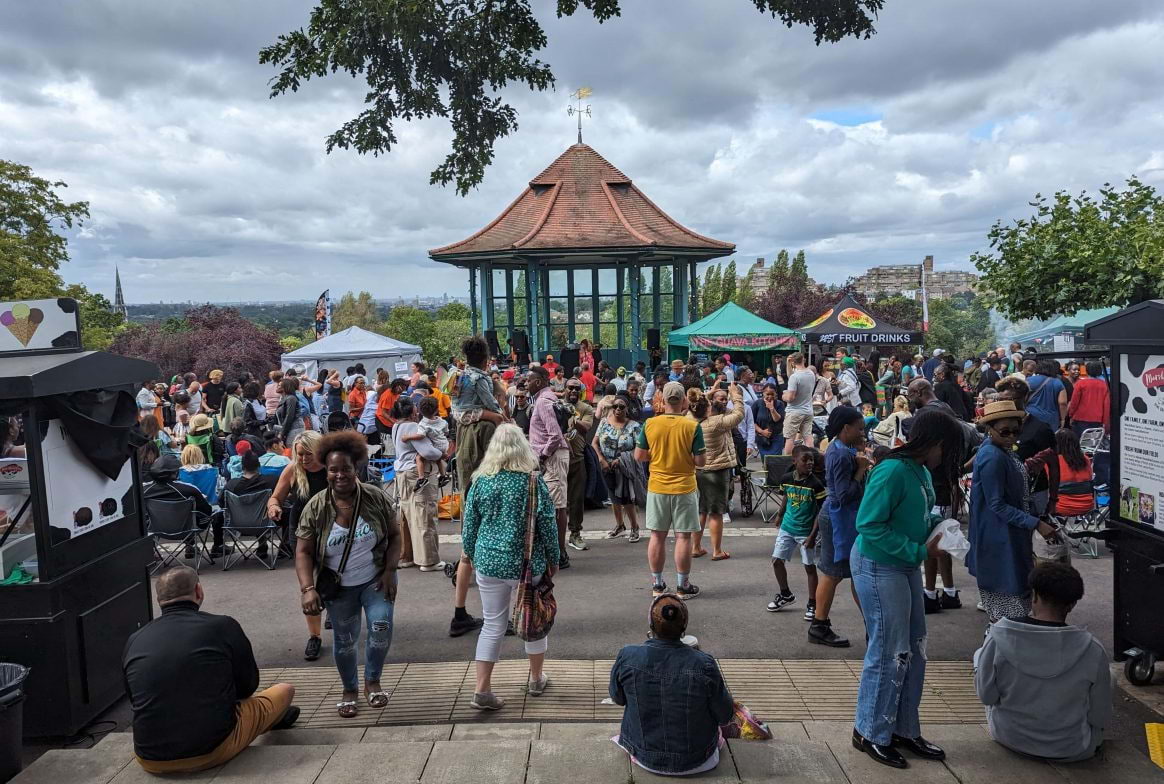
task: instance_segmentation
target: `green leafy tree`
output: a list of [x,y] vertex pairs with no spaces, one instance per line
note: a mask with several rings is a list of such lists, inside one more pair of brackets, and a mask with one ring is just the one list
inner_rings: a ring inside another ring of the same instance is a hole
[[722,274],[720,285],[719,307],[730,301],[735,301],[738,284],[738,279],[736,263],[733,258],[727,265]]
[[337,332],[355,326],[371,331],[378,331],[382,322],[379,310],[371,293],[364,291],[354,294],[349,291],[342,296],[338,304],[333,308],[332,317],[332,331]]
[[809,285],[809,280],[805,252],[802,248],[797,253],[792,262],[789,269],[789,284],[800,289]]
[[1105,184],[1097,200],[1085,192],[1076,197],[1059,190],[1050,201],[1039,193],[1031,203],[1036,213],[1007,225],[998,220],[987,234],[992,252],[974,254],[971,259],[982,274],[981,284],[991,304],[1011,319],[1034,318],[1044,319],[1085,309],[1127,305],[1164,295],[1164,200],[1153,188],[1132,177],[1121,190]]
[[740,283],[733,301],[741,307],[750,310],[753,308],[755,302],[754,281],[755,276],[754,273],[755,267],[750,267]]
[[722,304],[722,280],[719,265],[713,265],[705,269],[701,305],[701,312],[703,316],[710,314]]
[[122,314],[113,311],[111,304],[103,295],[89,291],[81,284],[74,284],[65,288],[59,295],[74,298],[78,303],[82,328],[82,345],[87,350],[107,350],[125,326],[125,320]]
[[[259,60],[279,70],[270,83],[272,97],[298,91],[303,82],[341,71],[366,81],[365,109],[326,138],[326,150],[353,148],[361,153],[388,153],[397,143],[396,122],[435,117],[448,118],[453,130],[452,151],[430,175],[431,184],[454,184],[462,196],[481,182],[494,156],[494,144],[517,129],[518,111],[500,96],[512,82],[540,92],[557,86],[549,65],[536,57],[548,40],[528,0],[443,0],[429,3],[412,0],[320,0],[311,11],[307,26],[279,36],[275,43],[260,50]],[[885,0],[750,0],[757,9],[790,27],[803,24],[812,30],[817,44],[842,40],[847,37],[870,38],[875,32],[873,23]],[[558,17],[573,16],[581,6],[601,23],[620,15],[620,0],[557,0]]]
[[471,319],[471,313],[470,309],[467,305],[457,302],[452,302],[438,308],[435,315],[435,319],[443,321],[456,321],[463,320],[467,322]]
[[958,359],[988,351],[996,346],[995,333],[990,322],[990,313],[980,297],[933,299],[929,303],[930,321],[925,344],[927,349],[941,348],[952,352]]
[[782,288],[788,285],[790,277],[789,255],[787,249],[781,249],[778,253],[768,273],[767,286],[769,290]]

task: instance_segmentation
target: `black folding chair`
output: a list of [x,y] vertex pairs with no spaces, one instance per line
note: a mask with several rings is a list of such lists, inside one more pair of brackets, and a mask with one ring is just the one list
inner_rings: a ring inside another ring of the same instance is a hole
[[209,564],[214,562],[207,545],[207,538],[210,528],[210,518],[196,510],[194,500],[189,498],[171,499],[146,498],[144,502],[147,519],[147,534],[153,542],[156,559],[150,573],[155,573],[177,562],[189,548],[195,552],[194,570],[198,571],[204,557]]
[[[275,569],[280,548],[282,544],[281,529],[278,523],[268,518],[266,510],[271,491],[265,490],[242,495],[237,495],[226,490],[223,495],[225,516],[223,528],[224,535],[230,539],[234,547],[234,552],[224,554],[222,568],[224,572],[238,562],[253,557],[270,570]],[[265,550],[266,556],[259,556],[259,549]],[[244,541],[243,537],[254,537],[249,541]]]
[[763,459],[763,472],[752,478],[753,485],[758,493],[754,503],[755,508],[759,509],[761,518],[766,525],[775,521],[783,508],[783,498],[781,494],[781,481],[792,464],[792,457],[788,455],[766,455]]

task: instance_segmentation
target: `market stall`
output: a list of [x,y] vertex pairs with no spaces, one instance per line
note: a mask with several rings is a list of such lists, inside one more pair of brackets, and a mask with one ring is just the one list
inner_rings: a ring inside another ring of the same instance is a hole
[[668,336],[668,360],[686,359],[690,356],[703,361],[725,353],[729,354],[736,365],[745,364],[757,371],[771,366],[773,356],[791,353],[798,348],[800,337],[796,332],[763,319],[730,301],[705,317],[685,327],[671,331]]
[[1134,305],[1085,326],[1084,339],[1087,343],[1109,345],[1113,388],[1111,421],[1112,505],[1108,528],[1102,535],[1114,552],[1114,655],[1117,661],[1126,661],[1125,672],[1132,684],[1145,685],[1151,681],[1155,664],[1164,653],[1164,605],[1158,599],[1164,595],[1164,300],[1153,300]]
[[393,378],[408,375],[411,363],[421,360],[421,350],[418,346],[381,335],[356,326],[352,326],[281,356],[281,367],[285,371],[294,367],[298,373],[315,378],[320,368],[338,369],[342,377],[347,367],[362,363],[369,375],[374,376],[376,368],[385,368]]
[[830,351],[835,347],[844,347],[864,349],[863,353],[868,355],[871,349],[877,348],[883,356],[889,353],[879,350],[884,346],[898,346],[921,345],[924,341],[924,332],[902,329],[875,318],[850,295],[846,294],[833,306],[825,310],[820,316],[798,330],[805,343],[825,347]]
[[31,736],[73,735],[125,694],[120,659],[128,637],[152,616],[148,567],[154,551],[144,532],[135,448],[141,440],[134,394],[143,381],[160,377],[152,362],[82,349],[76,303],[69,298],[0,304],[0,376],[0,647],[0,657],[32,669],[26,682],[25,734]]
[[1007,336],[1000,344],[1018,343],[1024,348],[1036,348],[1040,355],[1050,351],[1062,353],[1092,348],[1084,340],[1084,331],[1088,324],[1116,313],[1120,308],[1110,307],[1097,309],[1081,310],[1071,315],[1059,315],[1035,329]]

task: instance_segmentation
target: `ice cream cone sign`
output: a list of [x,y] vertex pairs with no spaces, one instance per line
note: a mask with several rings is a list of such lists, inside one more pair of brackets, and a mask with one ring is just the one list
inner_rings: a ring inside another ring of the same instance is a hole
[[45,318],[41,308],[31,307],[26,303],[19,302],[11,304],[10,308],[0,314],[0,322],[23,346],[27,346]]

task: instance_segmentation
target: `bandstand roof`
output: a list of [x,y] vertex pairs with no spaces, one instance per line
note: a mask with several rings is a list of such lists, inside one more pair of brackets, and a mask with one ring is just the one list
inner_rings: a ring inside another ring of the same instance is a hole
[[709,259],[731,254],[735,244],[709,238],[684,227],[659,208],[625,175],[589,146],[581,143],[572,145],[548,167],[531,181],[528,186],[494,221],[466,239],[428,252],[433,260],[453,263],[514,257],[561,257],[562,262],[575,258],[590,261],[595,257],[639,254],[689,257],[693,259]]

